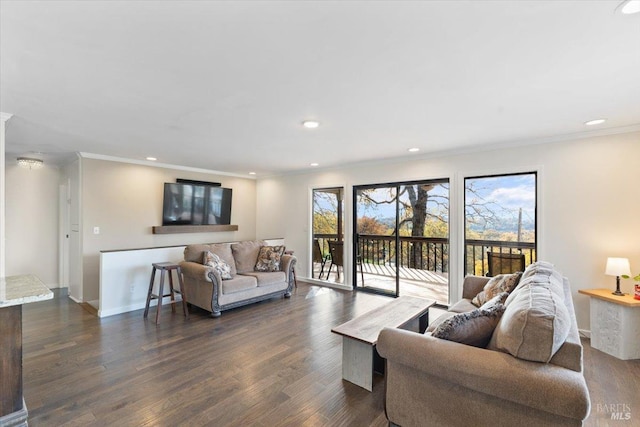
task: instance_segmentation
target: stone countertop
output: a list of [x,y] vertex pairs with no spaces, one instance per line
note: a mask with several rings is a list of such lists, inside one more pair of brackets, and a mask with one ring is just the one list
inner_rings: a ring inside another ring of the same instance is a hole
[[41,280],[34,275],[19,275],[0,278],[0,308],[18,305],[51,299],[53,298],[53,292],[43,284]]

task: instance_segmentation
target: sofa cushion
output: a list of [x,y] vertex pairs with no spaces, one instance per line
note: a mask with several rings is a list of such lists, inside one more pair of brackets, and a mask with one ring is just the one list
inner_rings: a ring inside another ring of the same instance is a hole
[[[538,262],[531,264],[524,272],[517,289],[522,286],[523,287],[531,283],[539,283],[541,281],[549,286],[551,291],[555,292],[559,296],[564,299],[565,294],[563,281],[564,279],[561,273],[553,267],[553,265],[547,262],[539,261]],[[507,306],[511,298],[508,298],[506,304]]]
[[190,262],[196,262],[202,264],[203,260],[203,253],[211,250],[211,245],[205,244],[193,244],[191,245],[187,245],[184,250],[184,260]]
[[539,362],[549,362],[553,356],[567,338],[571,325],[571,316],[562,298],[553,290],[549,280],[549,276],[540,275],[531,278],[526,283],[514,290],[505,303],[506,309],[491,338],[488,348],[505,352],[521,359]]
[[262,246],[259,251],[257,261],[255,265],[254,270],[260,272],[273,272],[281,270],[281,258],[284,253],[285,247],[280,245],[281,246]]
[[472,304],[470,299],[463,298],[451,306],[448,311],[456,313],[462,313],[472,311],[479,307],[476,307],[476,306]]
[[256,264],[260,248],[265,245],[265,241],[244,241],[242,242],[230,244],[235,262],[237,273],[244,273],[253,271]]
[[438,326],[446,320],[458,314],[457,312],[448,311],[438,316],[435,320],[430,322],[426,330],[425,329],[425,333],[429,333],[434,331]]
[[505,292],[495,296],[495,297],[480,308],[464,313],[458,313],[446,319],[435,328],[432,333],[432,337],[444,339],[483,348],[488,344],[505,308],[502,302],[509,295]]
[[230,294],[243,291],[257,287],[257,279],[254,277],[242,275],[236,275],[233,279],[227,280],[223,280],[222,285],[222,294]]
[[281,283],[286,282],[286,272],[277,271],[275,272],[248,272],[243,274],[249,276],[256,278],[257,282],[257,286],[269,286],[277,283]]
[[510,274],[501,274],[491,278],[484,287],[483,290],[472,299],[472,303],[478,308],[497,295],[504,292],[510,293],[517,286],[521,276],[522,276],[522,272]]
[[229,264],[223,260],[217,255],[210,251],[206,251],[203,255],[203,264],[207,266],[211,267],[218,272],[223,280],[227,280],[232,278],[231,273],[231,268]]
[[230,243],[217,243],[215,244],[210,244],[211,252],[219,256],[218,257],[229,265],[231,269],[230,273],[233,278],[237,273],[234,257],[232,252]]
[[215,244],[197,244],[187,245],[184,250],[184,261],[193,262],[204,264],[204,254],[209,251],[216,255],[231,267],[231,277],[235,276],[237,273],[234,258],[231,249],[231,243],[217,243]]
[[549,276],[555,274],[559,275],[559,272],[554,268],[554,264],[546,261],[537,261],[530,264],[525,270],[523,274],[523,279],[534,275],[540,274]]

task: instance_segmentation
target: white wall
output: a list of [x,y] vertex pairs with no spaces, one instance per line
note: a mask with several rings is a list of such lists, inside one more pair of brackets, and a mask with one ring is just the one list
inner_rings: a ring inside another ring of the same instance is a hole
[[58,287],[58,188],[60,173],[57,167],[45,164],[43,168],[30,170],[17,165],[14,158],[8,159],[5,165],[6,187],[6,275],[35,274],[49,287]]
[[[174,246],[170,247],[152,248],[147,249],[100,252],[100,290],[98,312],[98,317],[103,317],[144,308],[148,291],[151,270],[150,266],[154,263],[161,262],[177,262],[183,260],[184,246]],[[159,295],[159,286],[161,271],[155,275],[154,294]],[[267,243],[271,245],[283,245],[284,241],[280,239],[268,239]],[[169,285],[165,282],[164,294],[167,295]],[[150,306],[157,306],[157,300],[152,300]],[[166,297],[163,301],[170,302],[170,298]],[[179,286],[175,282],[173,286]],[[175,277],[175,273],[171,273]]]
[[[352,231],[352,185],[436,178],[451,178],[452,199],[461,204],[463,179],[467,176],[539,169],[539,203],[538,258],[553,262],[571,281],[578,323],[581,329],[589,329],[589,298],[577,293],[578,288],[615,288],[615,279],[603,274],[607,256],[629,256],[634,274],[640,273],[640,244],[637,239],[640,234],[640,182],[637,161],[640,156],[640,132],[542,144],[443,156],[418,158],[402,161],[352,166],[338,169],[260,179],[257,184],[257,237],[283,236],[298,258],[297,272],[300,277],[309,276],[310,242],[310,193],[312,188],[336,186],[345,186],[345,237],[349,245]],[[462,211],[452,212],[452,248],[458,259],[452,263],[452,300],[460,296],[459,284],[462,278]],[[633,283],[623,280],[623,290],[630,293]],[[348,281],[351,269],[345,268]]]
[[[99,273],[100,251],[111,250],[141,248],[243,240],[255,238],[256,183],[253,179],[178,170],[89,158],[81,158],[81,189],[82,211],[81,226],[83,261],[83,301],[99,300]],[[233,189],[231,222],[239,227],[238,231],[207,233],[189,233],[158,235],[152,234],[152,226],[162,225],[163,182],[175,182],[176,178],[221,182],[223,186]],[[95,226],[100,227],[100,235],[92,234]]]
[[5,240],[6,223],[5,220],[5,172],[5,135],[6,123],[12,115],[4,112],[0,112],[0,277],[5,277],[5,263],[6,259]]

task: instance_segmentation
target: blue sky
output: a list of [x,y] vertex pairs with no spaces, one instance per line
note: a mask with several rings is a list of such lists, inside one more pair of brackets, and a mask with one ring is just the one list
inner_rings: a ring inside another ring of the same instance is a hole
[[523,221],[533,221],[535,218],[535,174],[528,174],[526,175],[515,175],[485,178],[471,179],[467,179],[465,183],[468,186],[472,186],[475,190],[475,195],[467,190],[465,196],[465,202],[468,204],[486,204],[497,216],[511,218],[517,218],[518,210],[522,207],[523,215]]
[[[535,204],[536,200],[535,187],[535,175],[530,173],[525,175],[515,175],[467,179],[464,184],[476,190],[473,193],[467,190],[465,194],[465,200],[467,204],[471,203],[477,206],[484,205],[494,213],[497,217],[512,221],[517,219],[519,209],[522,208],[523,214],[523,222],[533,222],[535,218]],[[395,203],[364,206],[359,204],[357,213],[359,217],[365,216],[383,219],[395,216]],[[390,200],[394,197],[390,190],[395,192],[394,188],[381,188],[374,190],[370,193],[371,197],[377,200]],[[434,198],[437,196],[448,197],[449,183],[439,185],[429,192],[430,197]],[[321,202],[322,208],[330,208],[326,204]]]

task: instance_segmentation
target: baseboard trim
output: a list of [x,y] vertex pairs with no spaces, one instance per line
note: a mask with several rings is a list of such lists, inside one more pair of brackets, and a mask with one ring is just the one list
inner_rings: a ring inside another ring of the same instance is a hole
[[308,284],[326,287],[342,290],[353,291],[353,289],[351,286],[324,281],[312,278],[297,278],[297,282],[303,282]]
[[[113,308],[108,310],[104,310],[98,309],[97,312],[98,317],[102,318],[133,311],[137,310],[144,309],[146,305],[146,301],[144,302]],[[168,296],[163,299],[163,305],[171,304],[171,298]],[[150,302],[150,308],[157,306],[157,299],[155,299]],[[176,303],[182,302],[181,295],[175,295],[175,299]]]
[[5,415],[0,418],[0,427],[28,427],[28,412],[25,400],[23,399],[22,408],[14,412]]
[[84,303],[79,303],[80,306],[89,313],[97,317],[98,315],[98,311],[94,306],[89,303],[83,302]]
[[590,330],[578,329],[580,337],[588,339],[591,339],[591,332]]

